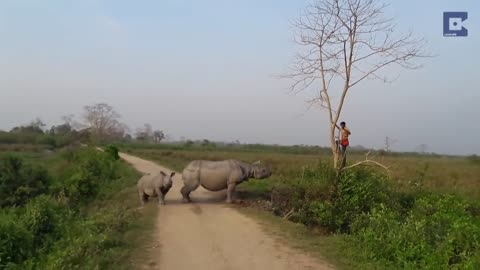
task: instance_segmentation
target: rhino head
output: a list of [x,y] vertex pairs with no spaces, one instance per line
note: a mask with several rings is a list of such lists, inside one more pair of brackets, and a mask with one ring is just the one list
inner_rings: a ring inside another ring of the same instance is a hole
[[253,173],[253,177],[257,179],[263,179],[268,177],[272,175],[271,169],[268,167],[262,164],[261,161],[257,161],[251,164]]
[[173,172],[169,175],[162,171],[159,173],[163,176],[163,180],[162,191],[163,192],[167,193],[172,186],[173,181],[172,180],[172,179],[175,174],[175,172]]

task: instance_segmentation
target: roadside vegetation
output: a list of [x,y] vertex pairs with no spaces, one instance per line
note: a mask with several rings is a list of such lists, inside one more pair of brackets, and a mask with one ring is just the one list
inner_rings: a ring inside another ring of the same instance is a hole
[[139,244],[137,240],[139,234],[131,233],[145,230],[151,224],[135,210],[138,205],[134,185],[139,175],[134,169],[119,159],[114,147],[108,147],[109,151],[101,152],[89,147],[75,147],[71,146],[59,150],[17,151],[0,151],[0,269],[131,269],[130,260],[133,248]]
[[[192,159],[204,159],[215,160],[235,158],[250,162],[260,159],[272,166],[274,173],[269,180],[253,180],[243,184],[239,190],[240,196],[258,208],[258,201],[262,201],[260,208],[299,224],[303,224],[307,230],[331,250],[324,254],[342,268],[359,269],[480,269],[480,169],[476,157],[448,157],[440,156],[384,153],[376,157],[392,168],[389,174],[369,167],[354,168],[338,175],[329,162],[331,157],[327,154],[322,155],[321,149],[312,148],[302,151],[297,147],[262,147],[246,146],[224,147],[220,146],[184,144],[186,145],[129,146],[125,145],[121,148],[133,154],[156,161],[180,171]],[[349,156],[350,161],[363,158],[361,153],[354,153]],[[343,252],[348,259],[340,258]]]

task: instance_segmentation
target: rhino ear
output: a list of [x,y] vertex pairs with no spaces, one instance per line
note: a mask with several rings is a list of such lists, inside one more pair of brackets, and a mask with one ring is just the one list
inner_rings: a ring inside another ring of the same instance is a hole
[[160,171],[160,175],[161,174],[164,176],[166,176],[166,173],[162,171]]
[[171,176],[172,178],[175,174],[175,172],[171,172],[170,178]]
[[260,162],[262,161],[258,160],[253,163],[251,164],[254,165],[259,165],[262,163]]

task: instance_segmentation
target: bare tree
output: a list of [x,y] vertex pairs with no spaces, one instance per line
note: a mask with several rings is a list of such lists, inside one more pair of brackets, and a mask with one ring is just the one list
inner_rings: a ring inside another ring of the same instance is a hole
[[147,142],[151,142],[153,139],[153,130],[151,125],[147,123],[145,123],[143,128],[137,128],[136,135],[136,139],[142,141]]
[[120,122],[120,115],[115,111],[113,107],[105,103],[98,103],[93,105],[84,107],[85,111],[84,118],[90,130],[90,132],[94,139],[101,141],[105,141],[110,139],[114,139],[123,137],[128,128],[126,125]]
[[301,48],[294,61],[291,72],[284,77],[293,79],[292,92],[296,93],[308,89],[315,89],[315,97],[309,101],[310,106],[317,105],[327,110],[329,119],[331,148],[333,155],[335,168],[342,169],[337,167],[340,156],[335,139],[335,131],[348,93],[350,89],[366,79],[380,79],[388,83],[389,79],[380,73],[386,66],[395,65],[412,70],[421,66],[414,63],[415,58],[426,56],[422,50],[423,41],[414,37],[412,33],[401,35],[395,33],[392,19],[383,17],[386,5],[374,0],[320,0],[306,7],[301,16],[294,22],[295,34],[295,40]]
[[153,139],[154,143],[159,143],[166,138],[166,136],[163,131],[159,130],[155,130],[153,133]]

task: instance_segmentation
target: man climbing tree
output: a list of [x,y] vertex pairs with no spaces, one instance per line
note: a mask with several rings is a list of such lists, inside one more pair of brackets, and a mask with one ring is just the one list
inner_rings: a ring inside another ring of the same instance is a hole
[[336,126],[340,131],[340,140],[339,144],[341,157],[342,158],[341,165],[342,168],[345,167],[346,163],[346,150],[349,145],[349,140],[348,138],[350,134],[351,136],[351,131],[346,127],[346,123],[344,121],[340,123],[340,128],[338,125]]

